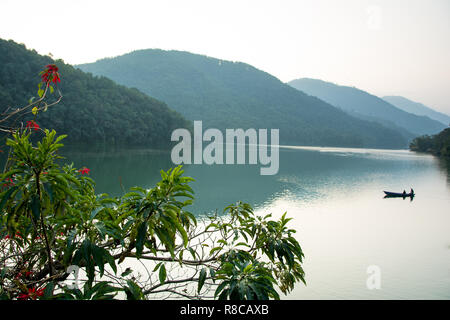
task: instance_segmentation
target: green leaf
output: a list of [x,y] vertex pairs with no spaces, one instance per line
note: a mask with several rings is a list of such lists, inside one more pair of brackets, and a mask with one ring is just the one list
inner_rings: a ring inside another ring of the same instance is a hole
[[104,261],[103,256],[104,254],[103,249],[95,245],[93,245],[91,246],[92,254],[95,264],[99,267],[100,273],[100,277],[102,277],[104,273]]
[[107,232],[106,228],[104,223],[100,221],[101,222],[98,222],[94,223],[95,228],[99,231],[100,235],[101,238],[104,239]]
[[121,277],[125,277],[132,273],[132,269],[128,267],[125,271],[121,273]]
[[43,184],[44,188],[44,189],[47,193],[49,196],[51,204],[52,203],[54,199],[54,195],[52,187],[50,183],[47,182]]
[[78,231],[77,228],[73,228],[75,229],[70,230],[67,238],[67,247],[73,246],[72,245],[72,243],[77,234]]
[[103,208],[102,207],[98,207],[93,210],[92,211],[90,216],[90,220],[93,220],[96,216]]
[[41,299],[46,299],[44,300],[51,298],[53,294],[53,292],[55,285],[53,281],[51,281],[46,285],[43,296]]
[[218,300],[226,300],[229,293],[229,289],[225,289],[225,291],[224,289],[220,295],[219,294]]
[[188,248],[188,249],[190,252],[194,260],[195,259],[196,259],[197,254],[193,248],[191,247]]
[[116,275],[117,272],[117,266],[116,266],[114,257],[112,256],[111,255],[107,250],[103,249],[104,250],[104,254],[103,256],[106,260],[110,266],[113,270]]
[[183,227],[179,222],[175,220],[174,222],[177,229],[181,235],[183,239],[183,243],[186,248],[187,245],[189,240],[188,237],[186,230]]
[[215,270],[213,268],[209,268],[211,279],[212,277],[214,282],[215,280],[214,281],[215,274]]
[[243,242],[240,242],[235,245],[236,246],[245,246],[250,248],[250,244],[249,246],[248,244]]
[[146,221],[142,223],[141,223],[138,228],[138,231],[136,239],[136,256],[139,258],[141,256],[143,249],[146,237],[147,231],[147,223]]
[[264,296],[262,292],[259,287],[260,286],[258,286],[253,283],[249,283],[249,286],[253,291],[256,295],[258,301],[259,300],[264,300]]
[[246,273],[250,272],[253,268],[253,265],[252,264],[248,264],[244,269],[243,272]]
[[214,297],[218,297],[216,296],[219,295],[222,291],[229,283],[229,281],[222,281],[224,282],[220,283],[215,292]]
[[[92,289],[92,293],[96,293],[92,296],[91,300],[111,300],[116,294],[119,289],[111,286],[106,282],[98,282]],[[109,293],[114,293],[113,295],[107,294]]]
[[36,221],[39,220],[40,216],[40,200],[38,195],[33,195],[31,203],[31,207],[33,215],[33,216]]
[[127,280],[127,287],[125,287],[125,291],[127,295],[127,300],[142,300],[144,297],[142,290],[136,283],[131,280]]
[[210,253],[211,257],[216,251],[219,251],[223,249],[222,247],[216,247],[212,249],[211,249]]
[[207,274],[206,269],[203,268],[200,272],[199,280],[198,285],[198,293],[200,293],[201,289],[203,286],[205,282]]
[[91,259],[92,251],[92,246],[91,242],[87,239],[85,239],[82,244],[81,248],[80,249],[83,257],[86,263],[86,274],[87,272],[89,282],[86,283],[90,283],[94,280],[95,274],[95,268],[93,260]]
[[19,187],[15,186],[7,190],[0,203],[0,211],[2,211],[4,206],[9,199],[9,198],[14,191]]
[[153,272],[156,272],[159,268],[161,266],[162,262],[159,262],[155,267],[153,270]]
[[159,279],[161,284],[163,284],[165,282],[167,274],[166,271],[166,269],[164,264],[162,264],[159,270]]

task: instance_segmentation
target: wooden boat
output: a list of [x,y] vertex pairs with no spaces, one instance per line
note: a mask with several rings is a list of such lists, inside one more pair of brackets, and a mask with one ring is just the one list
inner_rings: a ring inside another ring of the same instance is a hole
[[413,193],[397,193],[393,192],[383,191],[386,195],[386,197],[414,197],[415,194]]

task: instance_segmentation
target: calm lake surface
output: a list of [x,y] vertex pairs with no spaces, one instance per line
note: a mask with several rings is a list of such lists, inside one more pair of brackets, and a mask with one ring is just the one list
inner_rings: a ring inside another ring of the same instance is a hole
[[[185,174],[197,179],[192,185],[196,194],[196,201],[190,211],[200,214],[217,210],[221,212],[225,206],[240,200],[251,203],[259,214],[272,212],[277,217],[286,211],[293,220],[290,225],[297,230],[297,237],[305,253],[305,269],[307,286],[300,284],[285,299],[450,299],[450,178],[444,164],[432,156],[420,155],[404,150],[376,150],[339,148],[281,147],[280,152],[280,163],[278,175],[262,177],[259,173],[260,165],[185,165]],[[125,189],[134,186],[151,187],[160,179],[159,170],[172,167],[169,152],[140,149],[126,150],[121,149],[111,150],[72,151],[67,146],[63,152],[78,167],[86,166],[91,169],[91,177],[97,182],[97,191],[117,195],[122,194],[121,183]],[[377,266],[381,272],[381,288],[370,290],[366,286],[368,266]],[[415,190],[416,196],[412,202],[408,199],[384,199],[382,190],[409,192],[410,186]]]

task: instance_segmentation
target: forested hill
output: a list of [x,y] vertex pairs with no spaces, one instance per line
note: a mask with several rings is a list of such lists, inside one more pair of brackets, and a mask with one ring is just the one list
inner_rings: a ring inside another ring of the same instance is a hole
[[410,150],[414,151],[425,152],[444,157],[450,160],[450,128],[446,128],[438,134],[432,136],[428,135],[418,137],[413,140],[410,145]]
[[332,83],[316,79],[302,78],[288,82],[292,87],[317,97],[351,114],[364,119],[370,119],[393,129],[403,131],[405,136],[410,137],[427,134],[434,134],[443,130],[446,126],[439,122],[431,119],[425,116],[419,116],[402,110],[382,99],[357,88],[337,85]]
[[294,89],[276,78],[247,64],[222,60],[186,52],[150,49],[136,51],[119,57],[103,59],[94,63],[78,65],[81,70],[104,76],[129,87],[134,87],[166,103],[190,120],[203,120],[203,127],[230,128],[280,128],[280,144],[336,146],[397,148],[407,147],[407,140],[394,130],[388,129],[376,123],[357,119],[321,100]]
[[37,85],[41,80],[39,74],[47,64],[55,63],[59,69],[61,80],[59,87],[63,95],[62,102],[44,112],[38,113],[37,122],[42,128],[54,129],[61,134],[68,134],[67,141],[92,143],[99,142],[137,144],[159,147],[169,147],[171,132],[176,128],[192,125],[178,113],[168,108],[166,104],[150,97],[134,89],[130,89],[115,83],[111,80],[104,77],[94,77],[59,60],[54,62],[50,57],[38,55],[35,51],[27,50],[25,46],[14,42],[0,39],[0,113],[8,107],[15,107],[24,106],[32,96],[37,96]]

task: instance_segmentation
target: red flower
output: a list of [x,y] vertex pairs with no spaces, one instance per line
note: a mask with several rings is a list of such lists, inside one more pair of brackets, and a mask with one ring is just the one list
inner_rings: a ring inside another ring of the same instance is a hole
[[[21,236],[19,231],[17,231],[15,236],[21,239],[22,239],[22,236]],[[8,235],[7,234],[4,238],[5,240],[8,239],[12,239],[12,236]]]
[[28,289],[28,293],[24,294],[24,293],[18,295],[18,299],[21,300],[26,300],[31,298],[31,299],[35,300],[39,297],[43,296],[45,288],[37,289],[33,287]]
[[34,128],[35,132],[36,131],[40,128],[38,124],[33,120],[29,121],[27,121],[26,128]]
[[78,170],[82,175],[85,174],[89,174],[90,170],[91,169],[89,169],[85,167],[85,168]]
[[19,294],[18,297],[19,300],[27,300],[29,298],[29,294]]
[[2,184],[3,187],[7,187],[14,186],[14,183],[12,178],[7,178],[6,181],[6,183]]
[[56,84],[58,82],[60,82],[60,79],[58,71],[58,67],[55,66],[57,65],[51,64],[46,66],[47,69],[42,73],[41,77],[43,82],[46,83],[47,83],[51,81]]

